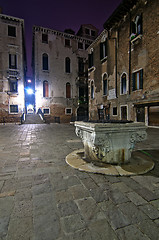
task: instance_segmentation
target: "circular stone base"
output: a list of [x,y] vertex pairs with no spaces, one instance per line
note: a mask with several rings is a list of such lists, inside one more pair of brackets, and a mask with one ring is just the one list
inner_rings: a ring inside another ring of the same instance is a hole
[[152,170],[154,166],[154,162],[152,161],[151,156],[141,151],[136,151],[132,153],[132,156],[129,163],[120,165],[115,165],[103,163],[99,163],[97,167],[97,163],[89,162],[84,160],[84,149],[80,149],[80,150],[73,151],[73,152],[66,156],[66,162],[72,167],[81,171],[84,171],[93,173],[97,173],[101,174],[119,176],[127,176],[141,174],[147,173],[148,171]]

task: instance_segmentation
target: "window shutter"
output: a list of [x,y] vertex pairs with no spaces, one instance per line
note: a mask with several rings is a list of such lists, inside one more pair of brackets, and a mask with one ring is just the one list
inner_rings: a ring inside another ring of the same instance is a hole
[[136,25],[132,20],[131,25],[131,33],[137,34],[136,33]]
[[108,45],[107,38],[105,42],[104,41],[105,47],[105,58],[108,54]]
[[92,65],[93,67],[94,63],[93,59],[94,61],[93,56],[93,51],[92,53],[91,56],[92,54],[91,59]]
[[9,68],[11,68],[11,54],[9,54]]
[[100,43],[100,60],[103,59],[103,43]]
[[140,32],[137,32],[140,34],[144,33],[143,32],[142,26],[143,28],[142,19],[142,15],[141,13],[139,20],[138,21],[138,25],[140,25]]
[[140,72],[140,89],[143,89],[143,69],[141,69]]
[[91,54],[88,54],[88,63],[90,69],[91,67]]
[[15,69],[17,69],[17,57],[18,56],[14,55],[15,61]]
[[132,73],[132,91],[133,91],[137,90],[135,88],[135,73]]

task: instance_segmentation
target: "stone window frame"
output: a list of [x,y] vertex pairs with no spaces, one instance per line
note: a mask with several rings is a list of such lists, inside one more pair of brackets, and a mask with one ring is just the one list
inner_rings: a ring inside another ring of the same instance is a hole
[[64,43],[65,47],[71,47],[71,39],[67,38],[65,38]]
[[135,16],[131,22],[131,32],[130,39],[132,43],[136,41],[137,39],[141,39],[143,34],[143,22],[142,13],[141,13],[139,14],[138,14]]
[[[8,36],[11,37],[15,38],[17,35],[17,31],[16,26],[8,25]],[[13,30],[14,28],[14,33],[12,32]],[[12,29],[12,30],[11,31],[11,29]]]
[[[132,90],[133,92],[138,91],[144,90],[143,89],[143,68],[141,68],[137,70],[132,72]],[[136,74],[138,74],[139,72],[139,82],[136,82]]]
[[[45,107],[44,109],[43,107],[43,114],[46,115],[50,115],[50,108],[49,107]],[[44,113],[45,108],[47,110],[49,110],[49,113]]]
[[71,86],[70,82],[67,82],[66,85],[66,98],[70,99],[71,97]]
[[[108,96],[108,76],[107,72],[104,72],[102,75],[102,85],[103,93],[103,97]],[[107,92],[105,95],[104,92],[104,81],[107,81]],[[104,77],[106,74],[106,79],[104,79]]]
[[[112,107],[112,116],[118,116],[118,108],[119,107],[116,106]],[[115,114],[114,115],[114,110],[115,108],[117,113]]]
[[79,50],[83,50],[84,49],[84,45],[83,42],[78,41],[78,48]]
[[65,57],[65,73],[70,74],[71,72],[71,61],[70,57]]
[[48,34],[44,33],[42,33],[42,43],[48,44]]
[[[42,54],[42,71],[47,71],[48,72],[49,71],[49,54],[45,52]],[[47,62],[45,62],[47,58]],[[46,57],[48,57],[46,58]],[[47,65],[45,66],[45,65]],[[46,66],[48,66],[46,67]]]
[[107,36],[108,35],[104,34],[101,39],[100,44],[100,59],[102,63],[107,59],[108,53],[108,41]]
[[129,109],[128,104],[124,104],[120,105],[120,121],[122,119],[121,116],[121,111],[122,107],[127,107],[127,119],[125,120],[129,120],[128,119],[129,114],[128,113]]
[[43,83],[43,98],[49,98],[49,84],[48,80],[44,80]]
[[13,94],[16,93],[18,93],[18,81],[15,77],[14,79],[10,78],[9,79],[9,92]]
[[91,48],[88,55],[88,71],[91,71],[95,69],[94,64],[94,58],[93,54],[94,50],[95,49]]
[[[19,112],[18,104],[10,104],[9,107],[9,114],[18,114]],[[17,107],[17,111],[11,111],[11,106],[15,106],[14,107],[16,106]]]
[[94,80],[91,80],[90,83],[90,97],[92,101],[95,97],[94,90]]
[[[120,95],[126,95],[128,92],[128,86],[129,88],[128,84],[129,84],[128,76],[127,72],[122,72],[121,76],[120,77]],[[126,77],[126,92],[122,93],[122,78],[125,73]]]
[[[72,108],[65,108],[65,115],[72,115]],[[69,113],[66,111],[70,110],[70,112]]]
[[18,63],[18,58],[16,53],[9,53],[9,64],[8,62],[9,69],[15,69],[13,70],[17,69]]

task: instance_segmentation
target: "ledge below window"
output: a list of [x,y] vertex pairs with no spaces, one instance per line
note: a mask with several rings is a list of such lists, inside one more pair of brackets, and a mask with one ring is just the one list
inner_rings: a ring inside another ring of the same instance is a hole
[[103,63],[107,60],[107,56],[101,59],[101,63]]
[[133,43],[139,39],[143,38],[142,37],[142,35],[140,34],[135,36],[130,36],[130,40],[132,44]]
[[18,92],[13,92],[7,91],[7,94],[10,95],[16,95],[14,96],[18,95]]
[[94,71],[95,69],[95,67],[93,65],[92,67],[88,69],[88,72]]

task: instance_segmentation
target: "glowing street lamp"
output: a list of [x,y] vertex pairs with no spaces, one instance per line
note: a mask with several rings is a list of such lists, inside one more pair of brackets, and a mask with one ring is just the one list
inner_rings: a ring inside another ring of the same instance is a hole
[[33,94],[33,89],[29,88],[28,87],[27,92],[29,95]]

